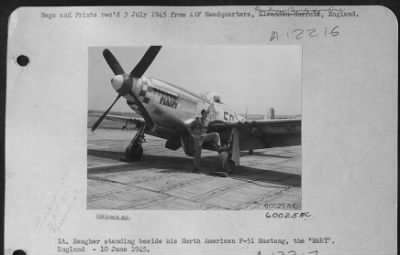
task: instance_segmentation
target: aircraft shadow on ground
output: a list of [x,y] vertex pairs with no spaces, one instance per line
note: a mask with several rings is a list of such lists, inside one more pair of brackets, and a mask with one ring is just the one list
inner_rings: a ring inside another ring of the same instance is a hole
[[[111,170],[109,166],[90,169],[90,173],[110,173],[127,172],[152,168],[161,169],[166,173],[175,172],[192,172],[193,166],[193,158],[179,155],[175,156],[155,155],[146,155],[145,153],[140,161],[128,163],[129,168],[125,165],[118,165],[112,168]],[[258,168],[242,165],[237,167],[229,177],[252,181],[281,184],[294,187],[301,187],[301,175],[285,173],[274,170],[269,170],[267,165],[265,168]],[[205,156],[201,158],[201,173],[209,173],[216,172],[220,163],[217,155],[213,156]],[[94,156],[114,160],[120,162],[124,156],[123,152],[110,151],[91,149],[87,149],[88,156]]]
[[[273,154],[269,154],[258,152],[253,152],[252,156],[253,155],[258,157],[279,158],[288,159],[293,158],[293,156],[279,155]],[[241,156],[245,156],[250,154],[248,153],[244,153],[242,154],[241,152]]]

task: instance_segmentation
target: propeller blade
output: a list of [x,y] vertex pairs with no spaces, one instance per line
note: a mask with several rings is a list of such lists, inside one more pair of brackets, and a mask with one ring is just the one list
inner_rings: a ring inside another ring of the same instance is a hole
[[139,99],[133,92],[131,95],[135,100],[136,101],[135,103],[139,109],[140,114],[144,119],[146,124],[146,128],[150,130],[152,130],[155,126],[155,125],[154,121],[149,113],[146,109],[143,104]]
[[119,94],[117,97],[111,105],[96,122],[92,127],[91,131],[95,131],[100,124],[106,116],[111,109],[121,96]]
[[123,69],[115,57],[111,52],[110,50],[106,49],[103,51],[103,55],[107,63],[114,73],[116,75],[123,74],[125,73]]
[[139,78],[144,74],[147,69],[151,64],[157,55],[161,48],[161,46],[151,46],[146,52],[142,58],[139,62],[134,68],[131,72],[130,75],[132,77]]

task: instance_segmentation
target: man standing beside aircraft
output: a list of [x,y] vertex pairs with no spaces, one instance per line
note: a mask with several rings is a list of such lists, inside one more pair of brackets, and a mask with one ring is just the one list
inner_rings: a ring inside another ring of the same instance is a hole
[[206,111],[204,108],[201,112],[201,117],[196,117],[190,124],[188,128],[189,132],[192,136],[194,141],[194,171],[197,172],[200,170],[200,163],[201,153],[202,147],[204,143],[208,143],[213,145],[218,152],[221,148],[220,141],[220,135],[216,132],[207,133],[208,122],[209,122],[208,116],[210,112],[210,109]]

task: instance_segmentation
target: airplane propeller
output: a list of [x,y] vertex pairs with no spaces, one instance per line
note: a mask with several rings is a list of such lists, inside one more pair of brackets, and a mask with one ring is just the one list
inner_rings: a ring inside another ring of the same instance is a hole
[[161,46],[151,46],[139,62],[130,73],[130,75],[131,77],[140,78],[151,64],[157,55],[161,48]]
[[[92,127],[91,131],[95,131],[100,124],[107,115],[119,98],[129,93],[132,89],[134,83],[133,79],[139,79],[145,72],[151,64],[157,55],[161,48],[161,46],[151,46],[146,52],[142,58],[129,74],[126,74],[116,58],[111,52],[110,50],[106,49],[103,51],[103,55],[107,63],[115,75],[111,81],[112,85],[119,94],[111,105],[99,118]],[[131,94],[139,108],[139,109],[144,115],[145,120],[147,119],[151,127],[153,124],[151,118],[147,112],[142,104],[134,93]]]
[[106,49],[103,51],[103,55],[107,63],[114,73],[116,75],[124,74],[125,73],[123,69],[115,57],[111,52],[110,50]]
[[100,117],[92,127],[91,131],[95,131],[100,124],[109,112],[111,109],[121,96],[122,95],[118,95],[114,101],[111,105]]

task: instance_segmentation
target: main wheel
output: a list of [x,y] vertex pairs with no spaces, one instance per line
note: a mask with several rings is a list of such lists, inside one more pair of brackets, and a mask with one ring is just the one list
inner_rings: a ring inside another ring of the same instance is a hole
[[233,173],[234,169],[235,169],[235,165],[234,161],[231,160],[231,154],[225,151],[221,152],[220,154],[221,170],[228,173],[229,174]]
[[143,154],[143,148],[141,144],[137,144],[131,143],[126,149],[125,154],[126,158],[130,160],[135,161],[140,160]]

